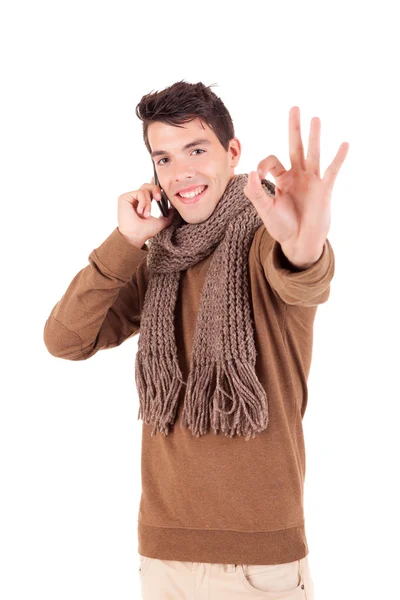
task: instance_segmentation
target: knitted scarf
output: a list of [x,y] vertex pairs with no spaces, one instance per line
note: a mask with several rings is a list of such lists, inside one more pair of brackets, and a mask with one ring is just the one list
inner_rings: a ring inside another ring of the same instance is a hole
[[[263,223],[254,207],[243,191],[249,175],[237,174],[229,181],[211,216],[199,224],[187,224],[176,210],[171,224],[149,240],[147,261],[149,277],[141,319],[135,367],[135,377],[140,403],[138,418],[153,426],[152,435],[159,431],[166,436],[176,417],[179,393],[182,386],[186,386],[181,422],[181,427],[186,427],[197,437],[205,434],[211,425],[215,434],[219,432],[231,437],[235,434],[245,436],[246,442],[268,426],[268,406],[266,393],[258,379],[255,370],[256,355],[249,292],[248,255],[255,232]],[[193,341],[188,382],[183,381],[178,359],[174,330],[174,312],[181,273],[212,253],[213,254],[202,290]],[[261,184],[268,195],[273,197],[275,188],[273,183],[264,179]]]

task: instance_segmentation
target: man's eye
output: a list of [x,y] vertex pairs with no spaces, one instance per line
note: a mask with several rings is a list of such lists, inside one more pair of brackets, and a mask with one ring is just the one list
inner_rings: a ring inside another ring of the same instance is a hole
[[[204,152],[206,151],[202,149],[194,149],[193,152],[195,152],[199,151],[203,153]],[[160,165],[162,160],[168,160],[167,158],[163,158],[159,160],[157,164]],[[162,164],[164,164],[163,162]]]

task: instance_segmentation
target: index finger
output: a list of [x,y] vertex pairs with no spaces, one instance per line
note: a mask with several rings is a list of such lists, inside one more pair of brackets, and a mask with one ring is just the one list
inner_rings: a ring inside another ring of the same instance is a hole
[[153,198],[157,200],[158,202],[161,198],[160,189],[160,187],[155,184],[153,180],[151,183],[146,183],[141,186],[140,189],[149,191]]

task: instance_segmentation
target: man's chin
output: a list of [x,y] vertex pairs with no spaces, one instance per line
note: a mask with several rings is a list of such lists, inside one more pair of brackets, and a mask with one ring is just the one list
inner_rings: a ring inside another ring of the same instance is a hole
[[204,216],[202,215],[191,215],[190,217],[186,216],[187,217],[182,216],[183,219],[186,223],[191,224],[199,224],[204,222],[207,221],[210,217],[212,213],[209,215]]
[[213,209],[206,212],[199,210],[195,211],[191,214],[186,211],[179,212],[182,218],[186,223],[193,224],[203,223],[209,219],[215,210],[215,206]]

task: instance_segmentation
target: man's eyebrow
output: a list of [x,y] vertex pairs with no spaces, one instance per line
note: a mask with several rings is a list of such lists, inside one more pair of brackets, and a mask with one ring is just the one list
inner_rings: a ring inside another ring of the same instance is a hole
[[[205,138],[201,138],[193,141],[185,145],[182,149],[183,151],[197,145],[205,145],[205,144],[209,145],[211,144],[210,140],[209,140]],[[156,156],[168,154],[168,152],[164,150],[156,150],[151,153],[151,158],[153,158]]]

